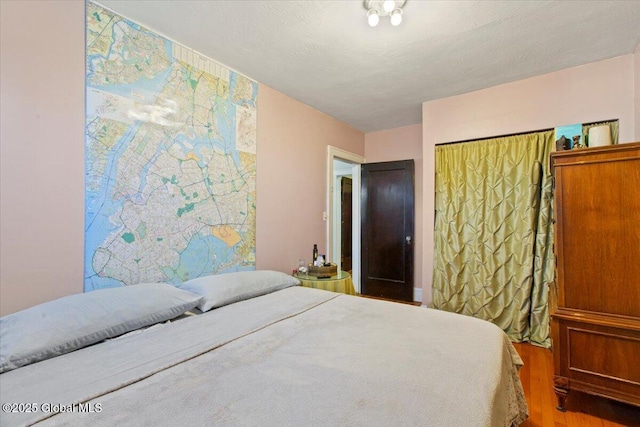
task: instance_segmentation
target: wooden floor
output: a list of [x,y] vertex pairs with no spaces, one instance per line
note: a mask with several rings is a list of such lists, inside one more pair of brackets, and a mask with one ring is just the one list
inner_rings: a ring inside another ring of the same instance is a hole
[[557,402],[552,388],[553,368],[553,358],[550,350],[537,347],[527,344],[514,344],[524,363],[520,376],[528,403],[530,416],[520,427],[564,427],[585,427],[640,426],[640,407],[623,404],[615,401],[572,391],[566,403],[567,412],[561,412],[556,409]]

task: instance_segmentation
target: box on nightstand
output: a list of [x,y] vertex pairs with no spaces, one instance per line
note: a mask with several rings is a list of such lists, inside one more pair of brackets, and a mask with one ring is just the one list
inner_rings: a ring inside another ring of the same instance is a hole
[[317,267],[310,265],[308,267],[308,275],[320,278],[326,278],[337,275],[337,264],[332,264],[329,266],[323,266]]

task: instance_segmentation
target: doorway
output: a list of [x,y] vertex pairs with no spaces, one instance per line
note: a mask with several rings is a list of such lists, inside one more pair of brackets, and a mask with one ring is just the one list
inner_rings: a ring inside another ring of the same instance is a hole
[[[360,181],[361,166],[365,161],[364,157],[345,151],[335,147],[329,146],[327,160],[327,180],[328,184],[327,199],[327,257],[341,269],[351,272],[353,283],[356,293],[360,293]],[[344,190],[343,178],[347,178],[344,182],[347,187],[347,181],[351,181],[351,194]],[[351,208],[349,221],[348,207]],[[343,221],[347,222],[343,227]],[[349,251],[351,256],[349,261]]]
[[352,273],[352,225],[353,219],[352,212],[353,208],[352,193],[352,176],[342,176],[340,179],[341,214],[336,217],[340,219],[340,226],[341,230],[340,235],[340,249],[341,247],[340,261],[342,269]]

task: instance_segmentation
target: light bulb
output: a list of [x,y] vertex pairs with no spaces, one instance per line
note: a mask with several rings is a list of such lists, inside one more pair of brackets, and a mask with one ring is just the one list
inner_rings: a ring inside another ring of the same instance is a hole
[[400,9],[395,9],[392,13],[390,19],[391,24],[394,26],[398,26],[402,21],[402,10]]
[[393,0],[384,0],[383,5],[383,7],[384,11],[388,13],[394,10],[395,6],[395,1]]
[[379,22],[379,18],[378,11],[376,10],[370,10],[367,14],[367,16],[368,22],[371,27],[373,27],[377,26]]

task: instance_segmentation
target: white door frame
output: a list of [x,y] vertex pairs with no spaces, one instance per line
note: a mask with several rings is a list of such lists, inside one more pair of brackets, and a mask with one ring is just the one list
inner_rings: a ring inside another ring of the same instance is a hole
[[360,209],[360,191],[361,187],[360,172],[360,165],[365,163],[365,157],[329,145],[327,152],[327,227],[326,231],[327,249],[327,256],[329,260],[333,260],[336,264],[340,265],[340,260],[334,257],[336,250],[334,246],[334,201],[336,200],[334,196],[335,185],[334,170],[334,160],[338,159],[352,164],[352,180],[353,185],[352,194],[352,211],[353,215],[352,232],[353,239],[352,244],[352,278],[354,287],[357,293],[360,293],[360,235],[361,227],[360,220],[361,216]]

